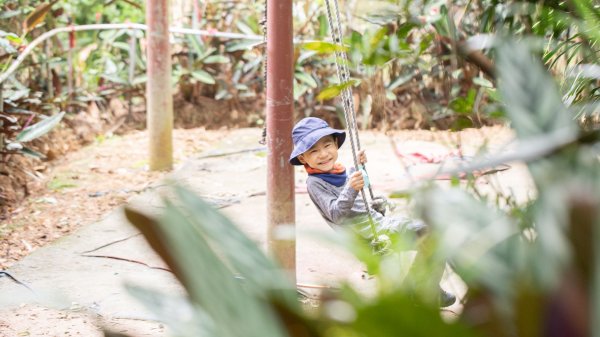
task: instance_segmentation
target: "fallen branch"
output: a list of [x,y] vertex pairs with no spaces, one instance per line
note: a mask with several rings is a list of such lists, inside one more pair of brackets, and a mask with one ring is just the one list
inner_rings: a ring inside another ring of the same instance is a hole
[[138,233],[133,235],[132,235],[125,238],[113,241],[95,248],[93,248],[93,249],[81,252],[80,254],[84,254],[93,252],[112,245],[121,242],[126,241],[132,238],[140,235],[142,233]]
[[0,271],[0,277],[6,276],[14,282],[26,288],[32,292],[34,291],[28,286],[24,283],[18,280],[10,274],[9,273],[4,271]]
[[256,148],[239,150],[235,151],[226,152],[222,152],[213,154],[209,154],[197,157],[197,159],[203,159],[207,158],[220,157],[238,154],[250,152],[254,152],[265,151],[267,147],[258,147]]
[[170,269],[162,267],[157,267],[149,265],[148,264],[141,261],[130,259],[115,256],[105,255],[96,255],[80,254],[80,256],[87,257],[102,258],[113,259],[121,261],[129,262],[139,264],[147,267],[151,269],[156,269],[165,271],[173,273]]

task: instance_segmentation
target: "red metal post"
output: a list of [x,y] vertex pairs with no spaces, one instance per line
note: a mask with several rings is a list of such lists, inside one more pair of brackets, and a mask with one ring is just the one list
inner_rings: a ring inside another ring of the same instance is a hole
[[269,251],[289,274],[295,283],[296,279],[295,208],[294,181],[294,171],[292,166],[287,162],[292,149],[291,133],[293,126],[293,35],[292,0],[267,0],[267,101],[266,99],[268,161],[267,174],[268,240]]
[[172,139],[173,119],[173,103],[171,89],[171,58],[169,40],[169,0],[148,0],[146,5],[147,37],[147,85],[146,90],[147,100],[147,126],[149,134],[149,142],[150,148],[149,165],[151,170],[171,170],[173,163],[173,143]]

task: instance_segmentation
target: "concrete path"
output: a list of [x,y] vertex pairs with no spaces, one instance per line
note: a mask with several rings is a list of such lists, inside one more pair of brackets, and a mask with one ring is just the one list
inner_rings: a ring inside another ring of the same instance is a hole
[[[127,222],[120,207],[95,224],[90,224],[73,234],[35,252],[12,267],[8,272],[27,284],[36,294],[4,277],[0,279],[0,304],[4,307],[0,311],[0,336],[102,336],[99,326],[136,336],[168,336],[167,328],[127,294],[123,286],[126,282],[157,289],[167,293],[183,293],[182,289],[171,273],[162,269],[165,265],[149,247],[140,234]],[[171,179],[187,186],[216,205],[262,247],[266,249],[266,160],[264,151],[250,151],[225,156],[202,158],[205,153],[189,160],[171,174]],[[373,287],[372,281],[364,278],[362,265],[348,253],[304,232],[331,233],[331,229],[326,225],[309,199],[304,187],[305,174],[299,167],[296,172],[297,190],[296,196],[297,238],[297,279],[300,284],[335,285],[344,279],[360,289]],[[403,188],[401,167],[395,158],[389,140],[385,135],[365,132],[361,136],[362,146],[368,150],[369,172],[377,193],[384,194],[392,190]],[[214,154],[257,148],[257,129],[233,130],[231,137],[211,147]],[[149,213],[159,213],[162,207],[160,196],[168,190],[167,182],[157,182],[147,192],[132,199],[131,204]],[[464,286],[455,276],[449,275],[444,286],[460,295],[465,292]],[[340,160],[346,164],[352,161],[347,148],[340,152]],[[22,304],[24,299],[34,299],[40,304]],[[460,311],[460,305],[455,305],[450,310]]]

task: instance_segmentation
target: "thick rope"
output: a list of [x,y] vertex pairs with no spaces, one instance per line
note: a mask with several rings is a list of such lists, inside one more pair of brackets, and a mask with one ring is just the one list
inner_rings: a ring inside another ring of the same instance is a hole
[[[360,151],[360,143],[358,139],[358,131],[356,125],[355,111],[352,99],[352,90],[348,87],[342,91],[342,105],[347,128],[355,167],[357,171],[361,169],[356,151]],[[326,0],[327,17],[332,37],[333,43],[343,48],[341,29],[339,18],[339,9],[336,0],[333,1],[335,5],[334,9],[335,17],[332,16],[332,12],[330,0]],[[336,48],[335,55],[335,62],[338,78],[341,84],[346,83],[350,78],[347,66],[347,59],[345,51],[341,48]],[[370,210],[370,206],[366,198],[365,192],[363,187],[361,194],[367,211],[370,227],[375,240],[377,237],[377,232]],[[368,189],[373,200],[373,194],[370,184]],[[362,169],[366,172],[364,165],[362,165]]]

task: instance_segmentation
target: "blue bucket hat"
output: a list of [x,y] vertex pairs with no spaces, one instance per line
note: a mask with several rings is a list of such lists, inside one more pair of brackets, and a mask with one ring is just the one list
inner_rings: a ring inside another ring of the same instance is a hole
[[294,148],[290,156],[289,162],[293,165],[302,165],[302,164],[297,157],[307,151],[322,138],[329,135],[335,135],[338,148],[344,143],[346,136],[345,131],[331,128],[324,120],[314,117],[308,117],[299,121],[294,127],[292,131],[292,137],[294,145]]

